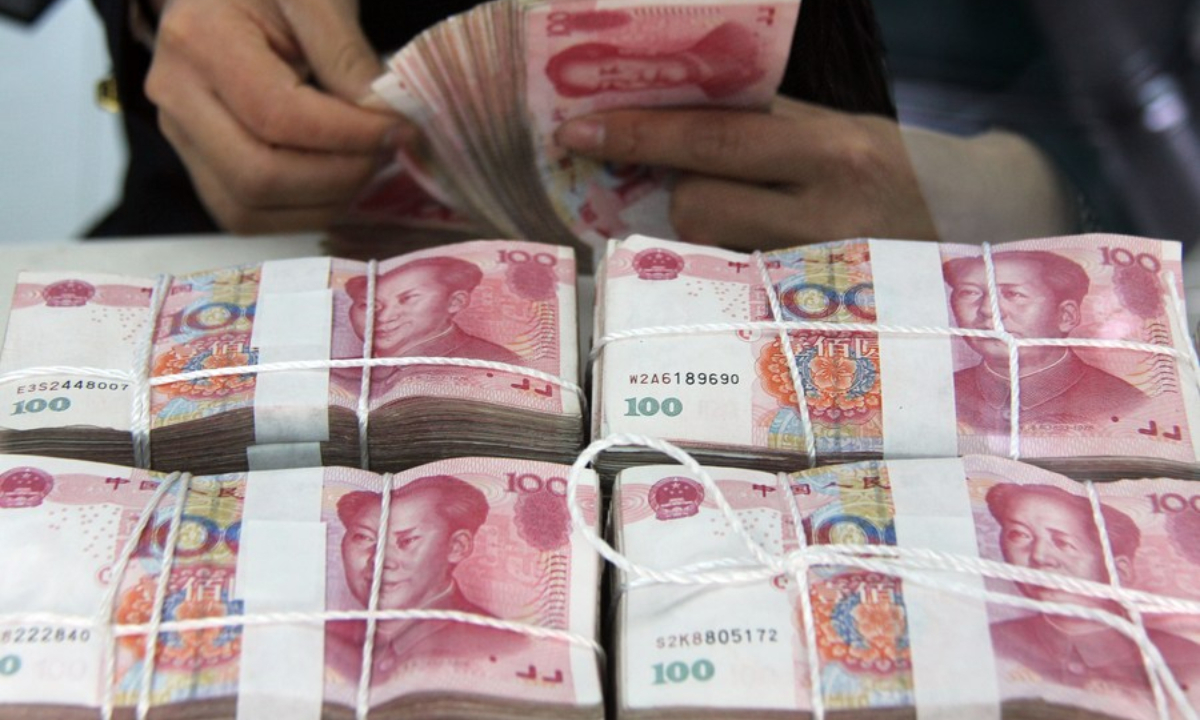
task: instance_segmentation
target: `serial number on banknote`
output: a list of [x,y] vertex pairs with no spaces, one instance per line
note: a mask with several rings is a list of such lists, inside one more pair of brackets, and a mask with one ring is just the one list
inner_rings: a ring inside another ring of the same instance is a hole
[[656,638],[656,648],[661,649],[673,649],[722,645],[757,644],[777,643],[779,639],[778,630],[773,628],[726,628],[660,636]]
[[41,644],[64,643],[87,643],[92,635],[90,629],[38,626],[9,628],[0,632],[0,644]]
[[712,385],[719,386],[740,384],[740,375],[736,373],[729,373],[682,371],[659,373],[634,373],[630,375],[629,380],[630,385],[683,385],[687,386],[704,385]]
[[129,389],[129,383],[114,381],[79,380],[73,381],[47,381],[18,386],[16,390],[17,395],[44,392],[53,392],[71,390],[123,391]]

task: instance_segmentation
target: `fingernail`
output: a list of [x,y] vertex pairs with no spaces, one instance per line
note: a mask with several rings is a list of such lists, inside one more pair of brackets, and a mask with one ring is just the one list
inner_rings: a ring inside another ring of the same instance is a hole
[[558,144],[567,149],[582,152],[598,150],[604,141],[604,124],[594,119],[578,119],[569,121],[560,127],[556,133],[555,137]]

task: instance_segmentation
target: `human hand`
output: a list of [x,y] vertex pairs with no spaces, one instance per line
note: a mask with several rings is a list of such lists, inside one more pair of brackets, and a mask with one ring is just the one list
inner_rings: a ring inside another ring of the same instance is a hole
[[780,97],[769,113],[719,109],[663,109],[610,111],[572,120],[559,127],[555,140],[566,149],[603,161],[670,167],[682,171],[671,194],[671,221],[681,239],[696,243],[746,249],[768,249],[843,238],[870,236],[933,240],[938,236],[896,123],[886,118],[844,113]]
[[[342,213],[387,156],[416,132],[398,116],[356,106],[356,101],[367,96],[370,83],[382,70],[358,23],[356,0],[166,0],[160,19],[153,61],[146,83],[146,95],[158,106],[160,128],[184,161],[203,202],[221,226],[238,233],[274,232],[323,228]],[[306,82],[311,73],[319,87]]]

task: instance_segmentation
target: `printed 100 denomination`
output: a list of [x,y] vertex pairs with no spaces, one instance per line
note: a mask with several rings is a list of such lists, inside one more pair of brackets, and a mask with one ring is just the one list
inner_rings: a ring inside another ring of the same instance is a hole
[[[804,578],[805,604],[793,575],[767,581],[705,587],[651,586],[627,590],[621,616],[622,708],[693,707],[810,710],[814,674],[827,710],[936,706],[955,712],[1023,698],[1118,717],[1157,717],[1147,663],[1132,638],[1101,620],[1131,618],[1127,608],[1108,599],[1027,583],[991,583],[987,586],[1014,599],[987,603],[958,589],[983,586],[983,580],[963,573],[927,574],[918,582],[887,574],[831,564],[815,566]],[[999,458],[973,456],[963,459],[859,463],[800,473],[783,486],[773,475],[714,468],[718,486],[756,542],[771,554],[797,549],[793,512],[803,518],[805,545],[886,545],[948,553],[946,558],[979,559],[1185,600],[1200,598],[1200,560],[1190,542],[1200,525],[1187,482],[1168,480],[1123,481],[1098,487],[1105,542],[1093,518],[1095,511],[1083,485],[1035,467]],[[619,484],[617,521],[624,550],[632,560],[666,570],[701,561],[749,557],[700,482],[677,468],[655,467],[626,471]],[[1167,665],[1165,669],[1194,705],[1200,671],[1200,624],[1195,616],[1173,614],[1143,610],[1140,623]],[[956,671],[964,665],[974,668],[969,679]],[[808,622],[817,645],[808,647]]]
[[[0,374],[39,367],[76,367],[132,373],[137,365],[139,344],[146,342],[151,331],[149,305],[153,282],[145,279],[100,274],[21,273],[16,286],[0,362]],[[0,383],[0,427],[16,430],[91,425],[128,431],[136,383],[129,380],[70,373],[32,376]]]
[[[759,269],[750,256],[637,237],[610,247],[605,280],[603,334],[674,325],[672,334],[613,341],[602,352],[601,432],[628,431],[697,443],[767,449],[804,449],[804,438],[789,353],[802,385],[819,455],[912,453],[903,440],[915,434],[943,438],[934,455],[1010,452],[1008,347],[996,340],[951,338],[952,328],[999,331],[989,312],[979,247],[855,240],[777,252],[764,256],[783,321],[856,324],[857,331],[789,331],[786,354],[776,330],[710,332],[688,326],[773,320]],[[1003,328],[1017,340],[1046,339],[1047,345],[1019,350],[1021,453],[1030,457],[1123,455],[1195,462],[1196,392],[1177,309],[1179,256],[1178,244],[1110,235],[1011,242],[993,251]],[[1054,345],[1062,339],[1153,343],[1165,352]],[[904,327],[947,328],[945,334],[904,334]],[[861,327],[878,323],[902,330],[880,334]]]
[[[108,691],[118,706],[137,704],[149,648],[146,634],[123,634],[110,646],[105,628],[56,625],[52,616],[110,617],[113,624],[128,626],[148,623],[162,591],[162,622],[228,617],[228,626],[158,634],[150,700],[156,705],[254,695],[278,701],[353,704],[360,676],[364,621],[241,627],[235,615],[367,609],[382,499],[380,477],[361,471],[319,468],[176,480],[156,509],[147,507],[165,478],[119,467],[68,460],[7,456],[0,458],[0,536],[26,549],[0,558],[6,580],[0,591],[0,614],[43,613],[45,620],[0,628],[0,701],[97,707]],[[570,631],[586,638],[594,635],[597,557],[571,529],[565,503],[565,467],[484,459],[455,459],[396,476],[378,608],[450,610]],[[372,681],[373,706],[412,692],[474,692],[497,698],[593,706],[600,702],[593,650],[501,630],[450,622],[392,621],[378,623]],[[269,686],[280,652],[288,652],[292,689],[307,673],[317,679],[302,692]],[[143,514],[151,514],[122,578],[111,576],[115,563]],[[169,576],[160,590],[168,537],[187,484]],[[587,479],[581,494],[587,517],[596,518],[594,485]],[[105,689],[102,670],[108,652],[116,658],[115,686]],[[101,607],[112,582],[120,582],[111,608]]]

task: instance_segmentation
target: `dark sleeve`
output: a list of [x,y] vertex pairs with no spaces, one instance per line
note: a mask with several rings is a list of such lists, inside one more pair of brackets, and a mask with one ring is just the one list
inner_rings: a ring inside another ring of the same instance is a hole
[[158,128],[155,108],[146,97],[143,88],[151,57],[150,51],[134,38],[129,28],[129,0],[92,0],[104,25],[113,74],[122,111],[122,125],[128,151],[128,159],[121,198],[118,205],[86,234],[90,237],[101,237],[188,234],[217,232],[218,228],[199,200],[184,166]]
[[896,112],[887,71],[882,35],[870,0],[803,0],[792,49],[780,91],[784,95],[849,112],[875,114],[895,118]]

